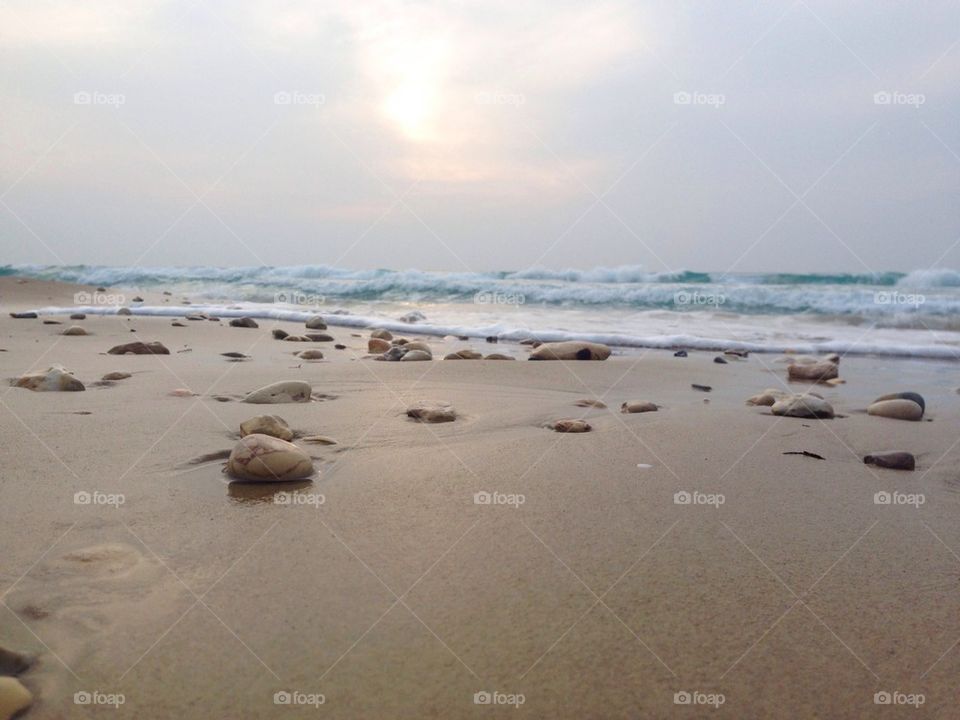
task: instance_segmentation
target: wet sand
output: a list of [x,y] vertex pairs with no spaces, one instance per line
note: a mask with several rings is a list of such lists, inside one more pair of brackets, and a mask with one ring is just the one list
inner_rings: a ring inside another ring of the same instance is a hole
[[[923,706],[911,716],[951,717],[957,710],[960,663],[960,509],[958,364],[844,357],[840,373],[848,384],[818,389],[843,417],[826,421],[773,417],[768,408],[744,406],[746,397],[786,383],[786,366],[763,354],[717,366],[710,352],[677,359],[665,350],[616,355],[605,362],[448,361],[389,363],[366,360],[366,340],[341,327],[328,330],[347,350],[325,343],[285,343],[271,339],[272,327],[302,333],[301,324],[261,321],[259,330],[157,317],[93,317],[78,322],[92,334],[65,338],[62,326],[9,318],[10,310],[71,303],[74,286],[0,280],[0,370],[6,379],[59,362],[88,386],[76,394],[0,388],[3,473],[0,482],[0,646],[37,655],[37,663],[19,678],[36,696],[27,718],[86,717],[75,692],[123,696],[122,710],[139,718],[390,717],[797,717],[872,718],[895,712],[875,705],[875,692],[923,694]],[[337,445],[306,445],[320,472],[311,483],[230,486],[218,460],[196,461],[234,446],[240,421],[262,413],[278,414],[303,435],[331,435]],[[927,398],[926,420],[915,423],[868,416],[862,411],[878,394],[913,389]],[[254,406],[237,402],[245,393],[277,380],[307,380],[323,399],[307,404]],[[419,400],[448,400],[459,412],[456,422],[428,426],[406,418],[406,408]],[[916,472],[897,472],[863,465],[865,453],[905,449],[918,457]],[[528,347],[426,338],[436,358],[463,347],[526,358]],[[109,347],[134,340],[162,341],[169,356],[110,356]],[[556,434],[544,426],[560,418],[584,418],[594,427],[586,434]],[[876,505],[881,490],[923,496],[921,505]],[[675,504],[678,491],[722,497],[722,505]],[[656,413],[620,414],[625,400],[650,400],[662,406]],[[294,703],[324,700],[322,707],[275,705],[277,692],[289,692]],[[719,707],[679,705],[674,696],[686,691],[698,702],[724,701]],[[325,361],[301,362],[292,352],[321,348]],[[102,387],[94,382],[112,370],[133,376]],[[477,705],[475,693],[501,693],[494,701],[521,705]],[[511,504],[475,504],[475,494],[486,492]],[[276,503],[277,492],[293,492],[310,500]],[[577,407],[580,399],[601,399],[608,409]],[[250,354],[249,361],[229,362],[220,352]],[[171,397],[176,388],[190,388],[197,397]],[[783,454],[806,449],[826,459]],[[75,504],[76,493],[90,493],[91,504]]]

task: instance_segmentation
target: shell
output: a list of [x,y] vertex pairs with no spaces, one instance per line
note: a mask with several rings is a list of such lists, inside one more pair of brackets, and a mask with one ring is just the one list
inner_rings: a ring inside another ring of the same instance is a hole
[[280,381],[266,386],[252,392],[245,397],[242,402],[254,404],[262,404],[285,403],[310,402],[312,389],[308,383],[301,381]]
[[263,434],[251,434],[241,439],[230,454],[226,467],[227,473],[236,479],[245,480],[275,482],[308,478],[314,471],[312,460],[304,451],[289,442]]

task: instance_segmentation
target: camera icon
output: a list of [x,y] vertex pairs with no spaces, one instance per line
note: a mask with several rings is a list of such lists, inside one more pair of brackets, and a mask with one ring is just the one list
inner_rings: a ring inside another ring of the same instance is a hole
[[74,503],[78,505],[87,505],[91,504],[92,500],[92,494],[86,491],[79,491],[74,494]]
[[274,504],[283,505],[287,505],[291,504],[292,500],[292,493],[284,492],[279,492],[274,495]]
[[493,498],[492,494],[488,492],[482,491],[474,494],[474,503],[478,505],[488,505],[492,504]]
[[488,705],[492,703],[492,694],[486,691],[480,691],[474,694],[474,703],[478,705]]
[[274,298],[274,303],[286,303],[290,302],[290,297],[288,293],[283,291],[275,293]]
[[874,104],[881,105],[887,105],[891,104],[892,100],[892,94],[887,91],[880,91],[873,94]]
[[681,305],[685,305],[690,303],[691,297],[689,293],[684,291],[680,291],[675,294],[674,299],[676,304]]
[[73,94],[73,100],[74,104],[81,105],[88,105],[92,103],[92,94],[86,91],[81,91]]
[[291,704],[292,700],[292,694],[286,691],[279,691],[275,693],[274,692],[273,701],[275,705],[287,705]]
[[690,692],[684,691],[674,692],[674,704],[683,705],[687,705],[691,704],[692,700],[692,696]]
[[890,505],[892,501],[892,496],[890,492],[884,491],[878,491],[874,496],[874,503],[880,505]]
[[674,494],[673,500],[675,504],[680,505],[687,505],[691,504],[692,500],[692,494],[686,491],[679,491]]
[[692,101],[692,97],[690,93],[685,91],[680,91],[673,94],[673,98],[674,104],[681,105],[689,105]]
[[92,300],[92,296],[90,293],[83,291],[74,294],[74,303],[78,305],[87,305],[91,304]]
[[292,97],[290,92],[281,91],[274,94],[274,103],[278,105],[290,105],[292,102]]
[[74,693],[73,700],[75,704],[80,705],[87,705],[91,704],[93,698],[91,693],[84,691],[79,691]]
[[879,691],[874,694],[874,703],[878,705],[888,705],[892,704],[892,696],[890,692],[884,691]]

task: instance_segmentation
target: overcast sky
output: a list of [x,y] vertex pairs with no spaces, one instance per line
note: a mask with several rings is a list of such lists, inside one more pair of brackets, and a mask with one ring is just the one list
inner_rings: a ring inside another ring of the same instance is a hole
[[960,266],[960,5],[955,0],[914,2],[736,2],[509,0],[453,2],[227,0],[157,1],[8,0],[0,5],[0,263],[185,265],[328,264],[339,266],[474,270],[642,265],[651,270],[868,271]]

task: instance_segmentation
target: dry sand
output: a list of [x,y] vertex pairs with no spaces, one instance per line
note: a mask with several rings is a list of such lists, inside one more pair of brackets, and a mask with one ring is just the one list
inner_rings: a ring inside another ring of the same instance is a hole
[[[303,331],[297,324],[261,321],[259,330],[151,317],[87,317],[84,338],[57,335],[66,326],[8,318],[11,309],[71,303],[74,286],[0,279],[0,370],[7,379],[60,362],[89,386],[77,394],[0,388],[3,473],[0,477],[0,646],[37,654],[37,664],[20,678],[36,697],[28,718],[87,717],[90,709],[74,703],[75,692],[123,694],[122,712],[137,718],[333,718],[588,717],[874,718],[893,711],[874,704],[876,692],[923,693],[924,705],[910,717],[957,717],[960,656],[960,522],[957,365],[845,357],[840,368],[847,385],[820,390],[844,417],[826,421],[775,418],[768,409],[744,406],[745,397],[785,383],[786,369],[769,355],[717,366],[708,352],[681,359],[661,351],[615,356],[604,362],[375,362],[363,358],[367,341],[340,327],[329,331],[349,348],[274,341],[270,328]],[[241,420],[266,412],[279,414],[301,433],[333,436],[338,445],[305,445],[321,470],[313,482],[289,486],[228,485],[216,460],[190,465],[191,460],[233,447]],[[869,417],[861,411],[879,394],[912,389],[926,396],[928,423]],[[306,380],[326,399],[304,405],[246,405],[235,399],[272,381]],[[428,399],[451,401],[460,415],[454,423],[423,425],[405,417],[407,405]],[[915,473],[864,466],[862,455],[884,449],[909,450],[919,458]],[[164,342],[170,356],[109,356],[108,347],[137,339]],[[438,357],[462,346],[526,357],[528,347],[425,339]],[[588,419],[591,433],[564,436],[542,426],[563,417]],[[720,708],[675,705],[678,692],[723,694]],[[323,706],[278,707],[278,691],[323,695]],[[475,705],[475,692],[522,694],[520,707]],[[874,504],[875,492],[922,493],[921,506]],[[722,506],[674,504],[679,491],[723,494]],[[77,492],[124,495],[120,506],[74,504]],[[520,506],[474,504],[478,491],[523,496]],[[624,400],[651,400],[660,411],[627,416],[618,410]],[[276,491],[295,491],[319,504],[276,504]],[[328,360],[303,363],[292,352],[319,347]],[[111,370],[134,374],[109,387],[92,384]],[[610,409],[576,407],[583,398],[602,399]],[[229,363],[220,352],[251,354],[250,361]],[[801,449],[821,454],[825,460],[782,454]],[[199,394],[186,398],[167,395],[182,386]],[[691,382],[714,386],[709,395],[690,389]]]

